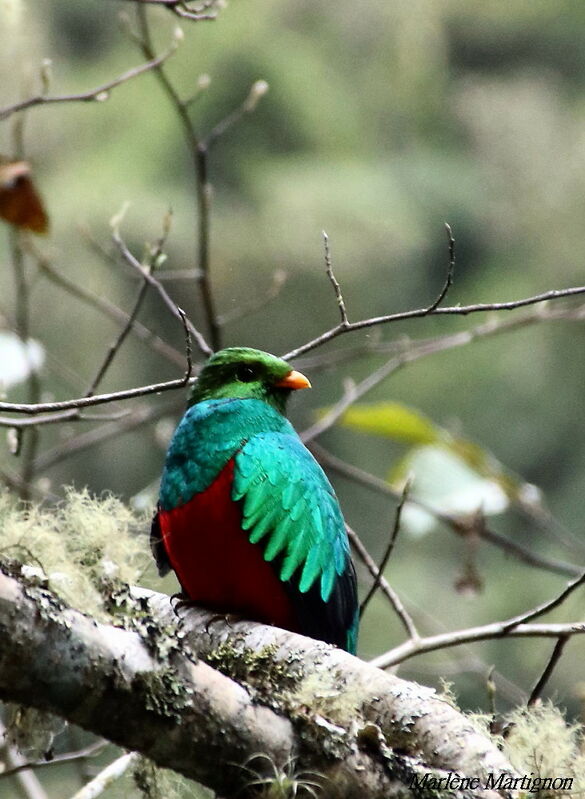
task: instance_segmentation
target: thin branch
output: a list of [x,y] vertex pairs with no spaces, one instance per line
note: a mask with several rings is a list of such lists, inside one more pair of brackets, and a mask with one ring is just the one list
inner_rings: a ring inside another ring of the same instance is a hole
[[349,322],[345,304],[340,285],[335,276],[333,271],[329,245],[329,239],[326,232],[322,231],[324,246],[326,270],[327,275],[333,287],[335,294],[341,318],[341,325],[348,326]]
[[358,388],[353,380],[346,379],[343,386],[344,390],[340,399],[319,419],[312,425],[300,433],[301,440],[306,444],[313,441],[327,430],[331,428],[347,409],[358,397]]
[[93,414],[89,413],[83,414],[76,410],[69,410],[52,414],[42,415],[31,418],[17,419],[9,417],[0,416],[0,427],[5,427],[18,430],[29,427],[36,427],[51,424],[60,424],[64,422],[100,422],[117,421],[125,418],[132,412],[125,410],[117,413],[103,414]]
[[447,233],[448,239],[449,256],[447,273],[445,282],[437,298],[427,309],[427,313],[431,313],[437,309],[447,294],[453,282],[454,271],[455,267],[455,240],[453,237],[451,228],[449,224],[445,222],[445,228]]
[[411,481],[407,480],[405,484],[398,504],[396,508],[393,527],[389,541],[381,561],[378,567],[378,572],[369,591],[360,606],[360,618],[362,617],[369,603],[380,586],[380,580],[383,575],[390,557],[394,548],[398,533],[400,529],[401,514],[409,493]]
[[570,638],[570,635],[560,635],[557,641],[550,658],[543,672],[531,692],[527,702],[528,707],[534,705],[540,697],[556,666],[560,659],[566,645]]
[[84,786],[71,797],[71,799],[95,799],[103,793],[106,789],[123,776],[126,772],[137,760],[139,756],[137,753],[133,752],[121,756],[115,760],[106,767],[92,780]]
[[207,152],[214,143],[247,114],[253,112],[256,108],[261,97],[267,93],[269,88],[267,82],[263,80],[258,80],[253,83],[247,96],[240,106],[230,113],[214,126],[204,139],[200,140],[199,147]]
[[180,319],[184,325],[186,325],[191,335],[195,340],[201,352],[207,357],[211,355],[213,351],[207,343],[202,335],[184,313],[180,311],[164,287],[131,252],[120,236],[118,230],[114,228],[112,237],[125,261],[142,276],[147,283],[154,287],[165,304],[174,316]]
[[146,72],[159,67],[176,51],[180,39],[175,39],[167,51],[159,56],[151,58],[148,62],[129,70],[113,80],[88,91],[76,94],[53,96],[49,96],[41,94],[7,107],[0,109],[0,121],[17,112],[36,106],[60,103],[102,101],[108,99],[108,94],[112,89]]
[[412,618],[402,603],[399,597],[380,572],[377,565],[362,542],[358,535],[353,529],[346,525],[348,536],[351,544],[354,550],[374,578],[379,580],[379,588],[385,595],[391,604],[409,636],[410,640],[419,640],[419,635]]
[[[158,65],[155,69],[154,73],[177,115],[183,129],[188,150],[193,163],[193,171],[197,201],[196,212],[196,225],[198,232],[198,245],[197,250],[199,275],[198,280],[201,297],[213,350],[221,348],[221,331],[217,321],[217,315],[210,280],[210,260],[209,249],[210,227],[211,188],[208,178],[207,147],[201,143],[196,134],[188,112],[188,105],[182,101],[162,66]],[[144,55],[151,58],[154,50],[145,6],[138,6],[138,20],[141,34],[137,41]]]
[[509,636],[564,637],[585,633],[585,623],[553,624],[528,624],[530,620],[550,611],[562,603],[575,590],[585,582],[585,574],[582,574],[578,579],[568,584],[557,597],[529,611],[502,622],[495,622],[481,626],[408,641],[373,659],[371,663],[381,669],[396,665],[413,656],[474,641],[487,640]]
[[[478,627],[421,638],[415,642],[409,640],[395,648],[371,660],[370,664],[382,669],[389,668],[403,662],[412,657],[434,651],[479,641],[492,640],[503,636],[501,623],[495,622]],[[505,637],[534,638],[558,638],[562,636],[585,635],[585,622],[568,622],[570,623],[532,624],[521,624],[505,633]]]
[[472,313],[511,310],[551,300],[585,294],[585,286],[578,286],[560,290],[552,290],[533,296],[509,302],[479,303],[463,306],[442,307],[432,308],[428,307],[370,318],[347,324],[340,323],[314,339],[281,356],[284,360],[291,360],[328,342],[342,334],[390,323],[428,316],[445,315],[465,316]]
[[93,396],[98,386],[107,372],[120,348],[130,332],[146,295],[149,284],[145,279],[140,287],[132,310],[125,325],[110,346],[104,359],[90,385],[86,393],[87,397]]
[[[566,305],[554,307],[545,304],[534,308],[529,312],[509,318],[493,316],[487,321],[467,330],[426,339],[411,339],[403,336],[398,340],[387,341],[370,339],[359,345],[317,354],[303,358],[298,363],[305,369],[327,369],[369,355],[403,352],[408,346],[417,347],[426,346],[434,342],[441,342],[441,350],[466,345],[476,340],[517,330],[536,323],[558,321],[573,321],[582,322],[585,318],[585,305],[575,306]],[[381,328],[375,328],[373,333],[381,334]]]
[[508,630],[546,614],[563,603],[575,590],[585,583],[585,572],[582,572],[579,577],[567,584],[561,593],[556,597],[524,613],[512,618],[503,624],[503,635],[507,634]]
[[0,412],[10,412],[31,415],[42,413],[49,413],[76,408],[84,408],[148,395],[172,390],[184,387],[188,381],[184,376],[181,378],[124,390],[96,395],[89,397],[82,397],[61,401],[34,403],[24,403],[0,402]]

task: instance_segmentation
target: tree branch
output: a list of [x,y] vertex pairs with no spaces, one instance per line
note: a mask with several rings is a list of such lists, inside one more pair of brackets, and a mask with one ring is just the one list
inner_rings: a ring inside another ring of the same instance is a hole
[[585,294],[585,286],[579,286],[560,290],[553,290],[514,301],[487,303],[478,303],[464,306],[438,307],[431,306],[377,317],[373,317],[350,323],[340,323],[314,339],[281,356],[286,360],[291,360],[326,343],[344,333],[373,327],[384,324],[410,319],[436,315],[448,315],[465,316],[473,313],[495,311],[511,310],[551,300]]
[[0,121],[15,113],[35,106],[62,103],[102,101],[108,99],[108,93],[114,88],[146,72],[157,68],[176,51],[179,40],[175,39],[167,51],[157,57],[153,57],[147,62],[129,70],[113,80],[85,92],[67,95],[49,96],[41,94],[7,107],[0,109]]
[[[511,768],[496,747],[474,729],[462,715],[430,690],[381,672],[338,649],[279,629],[248,622],[226,624],[207,612],[190,609],[178,620],[168,597],[139,589],[128,597],[125,618],[130,630],[98,623],[63,605],[51,592],[0,572],[0,637],[12,646],[0,650],[0,697],[48,710],[202,783],[224,795],[250,796],[248,764],[261,753],[279,770],[294,758],[296,770],[318,772],[323,783],[334,783],[341,799],[359,795],[374,799],[392,799],[416,774],[433,769],[455,770],[462,775],[510,774]],[[502,794],[486,790],[476,796],[495,797]]]

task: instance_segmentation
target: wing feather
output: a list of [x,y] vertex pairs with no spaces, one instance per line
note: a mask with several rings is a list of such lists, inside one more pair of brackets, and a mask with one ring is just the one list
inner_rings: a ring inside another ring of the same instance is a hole
[[302,616],[308,618],[306,633],[351,649],[349,640],[355,629],[357,602],[355,575],[351,562],[345,524],[332,486],[321,468],[296,435],[278,432],[260,433],[249,439],[236,455],[232,498],[242,503],[242,526],[247,532],[252,543],[263,542],[265,560],[273,561],[281,580],[289,586],[291,598],[303,611]]

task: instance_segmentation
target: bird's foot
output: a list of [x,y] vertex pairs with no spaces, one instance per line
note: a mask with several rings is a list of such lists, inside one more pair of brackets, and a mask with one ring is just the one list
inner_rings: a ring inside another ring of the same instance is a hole
[[175,615],[179,616],[179,611],[183,609],[197,606],[196,602],[189,598],[189,596],[183,592],[178,592],[170,596],[171,605],[175,614]]
[[210,634],[210,628],[214,623],[218,622],[222,622],[231,628],[232,624],[242,620],[246,617],[235,613],[215,613],[207,622],[205,626],[205,630],[207,634]]

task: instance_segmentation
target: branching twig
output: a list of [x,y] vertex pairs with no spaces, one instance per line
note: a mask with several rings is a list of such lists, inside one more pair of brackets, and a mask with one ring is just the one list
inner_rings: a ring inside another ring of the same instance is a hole
[[109,91],[139,75],[158,67],[163,63],[176,51],[179,41],[177,37],[166,52],[159,56],[151,58],[148,62],[129,70],[113,80],[88,91],[76,94],[53,96],[49,96],[41,94],[7,107],[0,109],[0,121],[17,112],[36,106],[60,103],[103,101],[107,99]]
[[585,623],[549,624],[530,624],[529,621],[557,607],[575,590],[585,582],[585,574],[582,574],[579,578],[568,584],[558,596],[529,611],[502,622],[495,622],[481,626],[408,641],[373,659],[372,664],[380,668],[393,666],[413,656],[474,641],[487,640],[509,636],[518,637],[569,637],[575,634],[585,634]]
[[335,276],[333,271],[329,245],[329,239],[326,232],[322,231],[324,246],[326,269],[327,275],[333,287],[341,318],[340,324],[344,326],[349,326],[349,321],[345,304],[340,285]]
[[[198,281],[203,305],[211,340],[211,348],[215,350],[221,347],[221,332],[217,320],[214,298],[211,289],[209,270],[210,266],[209,254],[211,187],[208,179],[207,158],[207,147],[201,148],[201,143],[196,134],[188,112],[188,105],[182,101],[163,68],[160,64],[155,70],[155,74],[177,115],[183,129],[193,166],[197,202],[196,213],[196,225],[198,232],[198,266],[199,274]],[[154,51],[145,7],[138,7],[138,16],[141,35],[138,41],[144,56],[151,58]]]
[[555,608],[559,606],[578,588],[585,583],[585,572],[582,572],[579,577],[567,584],[564,590],[556,597],[524,613],[510,619],[502,625],[504,636],[509,631],[520,624],[524,624],[540,616],[548,613]]
[[212,355],[212,351],[203,336],[186,316],[183,312],[179,311],[177,306],[161,283],[149,272],[147,268],[136,259],[120,236],[118,230],[114,227],[112,237],[125,261],[142,276],[147,283],[154,287],[165,304],[174,316],[180,319],[184,325],[186,325],[191,335],[195,340],[201,352],[206,356]]
[[514,301],[487,303],[479,303],[462,306],[428,308],[428,307],[365,319],[345,325],[340,323],[319,336],[281,356],[286,360],[291,360],[320,346],[346,332],[350,332],[395,322],[435,315],[446,315],[465,316],[473,313],[495,311],[511,310],[551,300],[585,294],[585,286],[579,286],[560,290],[553,290]]

